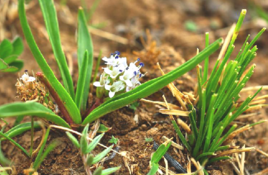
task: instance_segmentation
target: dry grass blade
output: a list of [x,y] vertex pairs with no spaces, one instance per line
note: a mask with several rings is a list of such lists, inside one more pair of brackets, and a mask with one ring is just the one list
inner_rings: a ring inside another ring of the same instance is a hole
[[[171,145],[176,148],[180,150],[183,150],[184,148],[184,147],[178,144],[173,141],[171,141]],[[163,139],[161,140],[165,142],[169,140],[171,140],[165,136],[164,136],[160,139]]]
[[252,174],[255,175],[264,175],[268,173],[268,168],[265,169],[258,173]]
[[256,151],[267,157],[268,157],[268,153],[265,152],[259,149],[256,149]]
[[178,118],[177,121],[178,125],[180,125],[189,135],[191,133],[191,129],[190,128],[185,122]]
[[118,42],[122,44],[128,44],[128,40],[126,38],[116,35],[113,34],[105,31],[102,31],[102,30],[91,27],[88,27],[89,32],[92,34],[108,39],[114,41]]
[[[178,101],[184,110],[187,110],[187,108],[184,101],[183,100],[184,95],[177,89],[173,83],[169,83],[171,84],[167,84],[169,85],[167,86],[173,95]],[[163,76],[164,74],[165,76],[165,74],[161,68],[158,62],[157,65]]]
[[249,152],[255,150],[255,147],[246,147],[248,148],[233,149],[221,152],[222,153],[217,154],[217,157],[219,157],[235,153],[245,152]]
[[264,90],[268,90],[268,85],[261,85],[261,86],[247,87],[242,89],[240,92],[254,91],[259,90],[261,87],[263,91]]
[[168,115],[172,115],[183,116],[188,117],[190,112],[188,111],[176,110],[162,109],[158,111],[160,112],[160,113]]
[[[169,103],[165,104],[167,103],[159,101],[153,101],[145,99],[141,99],[140,101],[148,103],[157,104],[163,106],[167,108],[169,106],[171,110],[172,109],[180,109],[180,107],[176,105]],[[166,105],[168,104],[168,106]]]
[[234,30],[235,30],[235,26],[237,25],[233,24],[229,30],[229,31],[226,37],[223,45],[219,55],[218,58],[218,59],[222,59],[227,49],[233,34]]
[[233,140],[234,137],[243,132],[250,129],[252,127],[250,125],[246,125],[232,132],[227,138],[223,144],[224,145],[228,144],[229,143]]

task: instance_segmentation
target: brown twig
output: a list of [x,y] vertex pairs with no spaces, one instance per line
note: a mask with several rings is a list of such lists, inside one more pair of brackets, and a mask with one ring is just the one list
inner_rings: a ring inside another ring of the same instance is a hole
[[40,80],[41,82],[45,84],[45,85],[48,89],[51,95],[57,104],[59,108],[59,110],[60,110],[63,117],[70,125],[73,125],[74,123],[69,114],[62,101],[55,90],[52,87],[46,78],[43,74],[44,73],[38,72],[37,71],[36,75]]

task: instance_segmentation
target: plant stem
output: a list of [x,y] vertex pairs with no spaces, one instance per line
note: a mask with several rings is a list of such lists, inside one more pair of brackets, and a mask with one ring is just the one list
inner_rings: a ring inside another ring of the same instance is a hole
[[41,82],[45,84],[45,85],[48,89],[51,95],[57,104],[59,108],[59,110],[60,110],[63,117],[70,125],[74,125],[74,123],[68,112],[63,103],[64,103],[60,98],[57,93],[50,84],[49,82],[43,74],[44,73],[38,72],[37,71],[36,76],[39,78]]
[[32,115],[31,120],[31,143],[30,150],[29,154],[30,154],[32,160],[33,145],[34,129],[34,120]]
[[83,116],[85,117],[89,115],[91,112],[92,111],[96,108],[103,103],[103,99],[102,98],[98,98],[93,105],[89,108],[88,109],[84,114]]

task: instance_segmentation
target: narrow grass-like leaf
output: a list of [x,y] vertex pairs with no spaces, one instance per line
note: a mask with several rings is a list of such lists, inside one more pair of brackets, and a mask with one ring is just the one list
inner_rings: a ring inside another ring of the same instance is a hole
[[170,141],[167,145],[161,144],[153,154],[152,159],[151,157],[151,162],[157,164],[158,164],[158,163],[160,160],[165,154],[169,148],[171,144],[171,143]]
[[[207,81],[208,74],[209,64],[209,57],[205,59],[204,66],[203,83],[202,81],[202,85],[203,84]],[[208,31],[205,35],[205,46],[208,47],[209,45],[209,35]]]
[[38,161],[37,163],[35,160],[34,164],[34,168],[37,172],[37,170],[41,164],[50,152],[59,145],[59,142],[55,141],[51,143],[47,146],[47,147],[45,151],[44,151],[42,155]]
[[202,102],[201,113],[200,117],[201,117],[200,121],[199,130],[198,136],[193,152],[193,156],[196,157],[202,144],[202,140],[204,132],[205,124],[205,119],[206,103],[206,91],[204,88],[202,91],[201,97],[202,95]]
[[50,129],[49,127],[46,131],[46,132],[44,136],[44,140],[40,148],[35,160],[33,164],[33,168],[36,169],[37,169],[37,168],[41,163],[42,161],[41,160],[43,153],[45,147],[47,142],[50,131]]
[[83,59],[81,68],[79,70],[79,75],[78,79],[76,92],[75,97],[75,101],[78,108],[81,109],[82,102],[83,98],[87,76],[87,72],[89,59],[87,49],[86,52],[84,54],[84,59]]
[[152,162],[151,167],[150,171],[146,174],[149,175],[155,175],[157,172],[159,167],[158,163],[153,163]]
[[78,61],[79,72],[80,74],[80,69],[82,69],[82,65],[84,57],[84,54],[87,49],[88,53],[88,63],[86,72],[85,70],[86,75],[85,84],[82,97],[81,110],[84,111],[86,110],[87,101],[88,97],[89,89],[93,64],[93,46],[90,34],[89,33],[87,26],[86,17],[85,19],[84,11],[80,8],[78,12],[78,39],[77,37],[78,45],[78,51],[77,49]]
[[78,141],[70,132],[66,132],[66,134],[73,144],[78,148],[80,148],[80,145]]
[[101,134],[94,138],[88,146],[86,152],[86,153],[90,153],[97,145],[100,141],[104,135],[104,134],[105,133]]
[[69,93],[72,98],[74,99],[74,93],[73,82],[70,74],[65,56],[61,46],[61,42],[60,38],[58,22],[57,17],[56,10],[53,3],[53,0],[39,0],[39,3],[41,8],[45,23],[50,42],[60,71],[63,81],[63,83],[66,89]]
[[233,159],[231,157],[227,156],[222,156],[224,157],[219,157],[211,158],[208,162],[208,164],[210,164],[217,161],[224,160]]
[[215,42],[206,48],[201,52],[193,58],[174,70],[170,72],[165,75],[146,82],[142,84],[134,89],[130,91],[117,96],[107,101],[91,112],[86,118],[83,122],[83,124],[89,123],[112,111],[113,111],[133,102],[138,99],[143,98],[150,95],[169,84],[171,82],[178,78],[182,75],[187,72],[193,68],[199,63],[213,53],[219,48],[222,43],[222,39],[220,39]]
[[172,120],[173,127],[174,127],[177,134],[184,145],[187,149],[189,151],[191,151],[192,148],[191,147],[186,140],[183,135],[175,120]]
[[204,157],[215,155],[214,152],[207,152],[200,154],[196,159],[196,160],[200,160],[203,156]]
[[96,9],[97,8],[100,1],[101,0],[94,0],[93,4],[89,10],[87,14],[87,21],[90,21]]
[[94,83],[96,80],[97,74],[99,70],[98,70],[100,65],[102,53],[101,49],[98,56],[98,58],[97,63],[96,63],[94,76],[92,82]]
[[113,146],[112,144],[111,146],[107,148],[103,151],[94,157],[92,163],[93,164],[97,163],[107,155],[111,150]]
[[27,20],[24,5],[24,0],[19,0],[19,6],[18,8],[19,12],[19,16],[21,24],[25,38],[29,46],[31,51],[39,66],[42,70],[48,80],[53,88],[54,89],[56,90],[61,100],[72,118],[75,123],[81,123],[81,117],[80,112],[76,106],[75,102],[72,99],[70,95],[62,85],[57,79],[41,53],[34,39],[28,23]]
[[103,169],[101,175],[109,175],[117,171],[121,168],[121,166],[117,166],[119,167],[108,168],[104,170]]
[[36,116],[40,118],[43,118],[52,122],[59,125],[70,128],[70,127],[62,118],[55,114],[49,109],[39,103],[35,102],[15,102],[13,103],[12,103],[0,106],[0,118],[14,117],[23,115],[26,116]]
[[22,150],[22,151],[26,156],[30,157],[30,154],[19,144],[13,140],[13,139],[6,135],[2,132],[0,130],[0,136],[8,140],[9,141],[21,150]]
[[94,172],[93,175],[101,175],[102,171],[102,167],[98,167]]
[[5,166],[10,166],[12,163],[10,160],[5,157],[3,151],[2,153],[1,143],[1,139],[0,142],[0,165]]
[[[25,132],[26,131],[30,130],[31,128],[31,122],[27,122],[25,123],[19,124],[14,127],[13,127],[9,130],[6,132],[5,131],[5,135],[10,136],[8,137],[12,138]],[[36,128],[40,128],[40,126],[38,122],[34,122],[33,127]]]
[[89,125],[88,123],[84,128],[82,132],[82,135],[80,139],[80,144],[81,152],[84,154],[88,153],[87,152],[88,143],[87,138]]
[[91,166],[94,158],[93,154],[91,154],[87,156],[87,158],[86,162],[88,166]]

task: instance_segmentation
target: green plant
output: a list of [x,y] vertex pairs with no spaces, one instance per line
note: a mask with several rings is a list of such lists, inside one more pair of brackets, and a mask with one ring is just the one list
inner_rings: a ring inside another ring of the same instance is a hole
[[[238,124],[232,124],[233,121],[241,114],[255,105],[250,103],[260,91],[260,89],[252,96],[250,96],[241,102],[239,93],[252,75],[255,67],[255,65],[248,67],[249,64],[256,55],[257,47],[253,45],[265,30],[264,28],[258,33],[252,41],[248,43],[248,37],[234,60],[228,61],[234,49],[234,44],[246,13],[246,10],[242,10],[240,17],[232,33],[232,37],[229,43],[224,56],[219,56],[211,73],[207,80],[207,76],[208,64],[205,64],[203,76],[201,66],[198,66],[197,72],[198,78],[198,96],[199,100],[196,106],[189,102],[186,102],[189,111],[190,133],[188,130],[188,139],[185,138],[175,120],[172,120],[173,125],[181,141],[194,158],[200,162],[204,166],[213,162],[225,159],[229,159],[228,152],[229,150],[236,151],[229,144],[230,140],[238,133],[242,130],[236,129]],[[245,126],[248,128],[262,122],[262,121]],[[251,149],[242,149],[239,151],[248,151]],[[206,37],[206,41],[208,41],[208,34]]]
[[112,137],[109,141],[109,143],[116,144],[118,143],[119,139],[114,137],[113,135]]
[[[102,160],[112,149],[113,145],[107,148],[100,153],[94,156],[92,152],[100,141],[104,135],[105,134],[101,134],[97,136],[89,142],[88,137],[88,131],[89,125],[86,125],[86,126],[83,131],[79,142],[71,133],[67,131],[66,133],[69,138],[75,146],[79,149],[80,153],[81,154],[85,169],[87,173],[88,174],[92,174],[91,169],[90,167],[94,164],[96,164]],[[94,172],[93,174],[100,175],[106,175],[111,174],[120,169],[120,167],[115,167],[102,170],[102,167],[98,167]]]
[[[79,8],[78,19],[78,57],[79,77],[76,92],[74,91],[72,79],[70,75],[65,57],[61,46],[56,11],[52,0],[39,0],[44,19],[54,54],[60,70],[63,81],[63,86],[58,80],[44,58],[36,44],[27,21],[24,5],[24,0],[19,0],[19,16],[25,37],[30,49],[43,73],[37,73],[36,76],[45,84],[58,106],[64,119],[61,118],[45,107],[36,102],[22,103],[18,102],[1,106],[0,109],[1,113],[0,118],[9,117],[13,117],[21,115],[29,115],[44,118],[59,125],[67,127],[74,127],[78,125],[84,125],[93,121],[101,117],[110,112],[132,103],[139,99],[152,94],[193,68],[199,63],[219,48],[222,42],[222,39],[217,40],[198,55],[176,69],[161,77],[148,81],[129,91],[121,94],[109,99],[106,99],[104,103],[89,108],[87,105],[87,101],[89,90],[89,83],[91,78],[91,74],[93,62],[93,47],[90,35],[87,29],[85,17],[83,10]],[[89,109],[89,114],[88,114],[82,122],[82,115]]]
[[17,72],[21,70],[23,66],[23,61],[21,60],[17,60],[18,56],[23,52],[23,43],[21,38],[20,37],[16,37],[12,43],[9,40],[5,39],[0,43],[0,71],[5,72]]
[[[33,124],[30,122],[25,123],[19,124],[4,133],[5,126],[1,129],[0,134],[0,149],[1,147],[1,143],[4,139],[9,141],[18,148],[29,158],[33,158],[34,156],[30,150],[30,152],[25,149],[19,144],[14,140],[12,138],[19,135],[32,128],[40,128],[40,123],[38,122],[34,122]],[[29,169],[29,173],[36,172],[39,167],[48,154],[56,147],[58,146],[59,142],[55,141],[50,143],[47,147],[48,148],[44,149],[46,144],[47,140],[50,130],[50,128],[48,128],[40,144],[40,149],[34,152],[38,152],[38,153],[30,170]],[[4,166],[12,165],[12,162],[11,162],[6,158],[2,152],[1,148],[0,151],[0,164]]]
[[151,158],[150,163],[151,168],[147,175],[155,175],[158,170],[159,166],[159,164],[158,164],[161,159],[165,154],[169,148],[171,144],[170,140],[169,142],[166,142],[160,145],[157,149],[153,154]]

